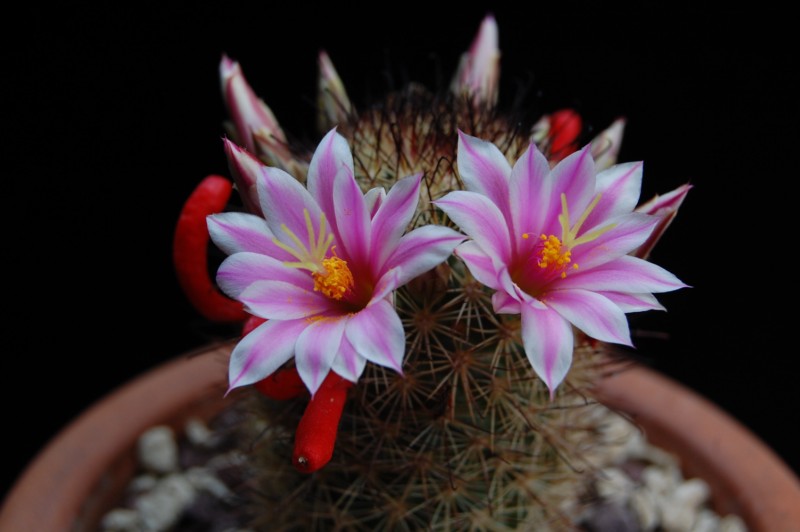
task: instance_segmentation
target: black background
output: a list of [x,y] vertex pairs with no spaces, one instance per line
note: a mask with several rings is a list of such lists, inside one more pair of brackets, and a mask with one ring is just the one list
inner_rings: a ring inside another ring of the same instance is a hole
[[651,258],[694,287],[659,297],[669,312],[630,316],[633,330],[660,334],[635,336],[638,357],[727,409],[800,472],[794,295],[796,212],[789,201],[797,179],[797,63],[784,22],[788,14],[647,7],[631,11],[531,4],[523,11],[498,5],[449,9],[410,3],[335,5],[319,8],[297,2],[253,8],[230,2],[211,8],[104,7],[100,10],[50,10],[28,6],[14,24],[19,35],[5,43],[3,168],[4,246],[6,345],[2,357],[2,406],[5,420],[1,493],[50,438],[93,402],[143,370],[233,331],[206,323],[183,299],[170,263],[172,232],[182,203],[204,175],[228,173],[222,145],[224,110],[217,71],[222,52],[238,60],[255,91],[269,104],[290,135],[313,146],[317,51],[327,49],[357,107],[411,79],[435,88],[445,86],[487,11],[494,13],[499,24],[502,59],[500,106],[508,108],[519,99],[524,120],[564,107],[576,108],[594,134],[622,115],[629,119],[620,161],[645,160],[644,200],[690,181],[694,186],[683,209]]

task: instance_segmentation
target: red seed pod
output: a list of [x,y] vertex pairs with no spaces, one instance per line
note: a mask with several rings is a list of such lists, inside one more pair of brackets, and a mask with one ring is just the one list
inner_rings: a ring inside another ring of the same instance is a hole
[[339,424],[348,391],[353,384],[331,371],[328,375],[307,406],[296,431],[294,451],[292,461],[297,470],[304,473],[311,473],[318,470],[327,464],[332,456]]
[[277,400],[288,400],[299,396],[307,392],[306,388],[299,375],[295,366],[277,371],[268,377],[254,384],[255,388],[266,397]]
[[551,160],[556,162],[566,157],[572,153],[577,149],[577,141],[582,129],[582,120],[579,114],[573,110],[569,109],[564,109],[554,112],[549,116],[550,126],[548,135],[550,142],[550,148]]
[[243,337],[247,335],[260,325],[267,321],[266,319],[258,317],[259,316],[250,315],[245,323],[244,323],[241,335]]
[[232,191],[232,184],[222,176],[210,175],[201,181],[186,201],[180,214],[175,230],[173,244],[173,261],[179,283],[190,302],[204,317],[212,321],[223,322],[231,322],[244,321],[248,316],[239,302],[230,299],[220,293],[211,279],[207,270],[209,236],[206,221],[208,215],[223,212]]

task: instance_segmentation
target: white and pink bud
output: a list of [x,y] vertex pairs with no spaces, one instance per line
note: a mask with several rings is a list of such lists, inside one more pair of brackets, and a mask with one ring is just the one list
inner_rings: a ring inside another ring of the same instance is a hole
[[479,30],[472,44],[467,52],[462,54],[457,71],[451,83],[451,91],[457,96],[467,95],[475,105],[486,104],[492,106],[496,104],[498,96],[500,61],[500,55],[497,23],[492,15],[487,15],[483,20]]
[[624,118],[618,118],[606,129],[599,134],[592,140],[591,147],[592,155],[595,161],[595,168],[598,172],[606,169],[616,164],[622,141],[626,122]]
[[347,121],[353,110],[352,105],[348,97],[342,81],[328,55],[325,51],[320,51],[318,62],[318,96],[317,100],[318,108],[317,124],[320,131],[327,131]]
[[659,217],[660,221],[646,241],[638,248],[634,251],[633,255],[640,258],[646,259],[676,215],[685,198],[692,186],[689,184],[685,184],[666,194],[661,195],[657,195],[649,201],[637,207],[636,212],[639,212]]
[[257,96],[248,83],[238,62],[223,56],[220,66],[220,76],[224,101],[235,128],[236,141],[250,152],[265,158],[267,163],[286,168],[292,159],[287,143],[285,135],[270,108]]
[[249,153],[244,149],[227,139],[224,139],[224,145],[230,172],[243,203],[248,212],[258,215],[263,216],[263,214],[258,197],[256,184],[258,177],[262,171],[263,165],[259,159]]

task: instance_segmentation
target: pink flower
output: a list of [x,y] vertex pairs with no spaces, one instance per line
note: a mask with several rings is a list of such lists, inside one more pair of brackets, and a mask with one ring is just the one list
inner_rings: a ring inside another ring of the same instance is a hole
[[459,245],[455,251],[478,281],[496,291],[493,295],[494,310],[499,313],[520,314],[523,346],[534,370],[547,385],[552,394],[565,377],[571,364],[574,340],[572,326],[601,341],[631,345],[630,334],[625,313],[663,308],[652,295],[686,286],[671,273],[653,264],[629,254],[645,243],[659,222],[659,217],[634,211],[641,190],[642,162],[619,164],[596,175],[589,146],[565,158],[551,170],[547,161],[533,144],[512,168],[498,148],[492,144],[459,132],[458,169],[467,190],[451,192],[435,203],[472,239]]
[[229,373],[231,389],[266,379],[294,355],[299,375],[313,395],[330,370],[355,383],[368,360],[401,373],[406,341],[403,328],[392,301],[393,291],[446,259],[465,237],[449,228],[427,225],[405,233],[418,204],[421,175],[410,176],[396,182],[387,195],[381,188],[362,193],[353,177],[353,160],[346,140],[333,130],[324,137],[310,162],[306,188],[283,170],[263,166],[256,183],[257,195],[264,217],[243,213],[224,213],[208,217],[209,232],[216,245],[230,255],[219,268],[216,281],[225,293],[243,303],[248,312],[268,320],[242,339],[231,354]]

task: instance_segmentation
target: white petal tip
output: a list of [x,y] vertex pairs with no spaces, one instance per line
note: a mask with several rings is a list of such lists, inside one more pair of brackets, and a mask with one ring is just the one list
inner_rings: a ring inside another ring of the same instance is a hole
[[225,54],[223,54],[220,63],[220,76],[224,82],[225,81],[231,78],[239,73],[241,69],[238,62],[232,59]]

